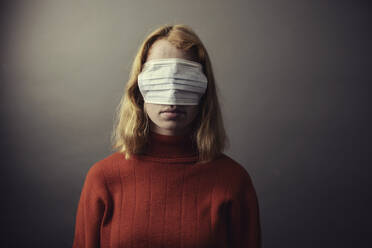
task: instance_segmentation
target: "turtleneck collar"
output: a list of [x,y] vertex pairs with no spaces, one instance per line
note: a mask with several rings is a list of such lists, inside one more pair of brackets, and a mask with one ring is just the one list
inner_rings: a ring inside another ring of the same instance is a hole
[[198,157],[198,152],[196,143],[192,141],[192,138],[190,134],[176,135],[165,135],[150,131],[149,133],[147,146],[145,148],[144,153],[140,157],[156,161],[163,162],[189,162],[196,161]]

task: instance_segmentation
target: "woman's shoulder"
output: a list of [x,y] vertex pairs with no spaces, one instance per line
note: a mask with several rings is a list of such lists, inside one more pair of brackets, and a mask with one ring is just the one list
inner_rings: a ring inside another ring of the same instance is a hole
[[125,157],[123,153],[115,152],[113,152],[95,163],[94,164],[92,167],[94,166],[98,167],[102,167],[104,168],[109,167],[116,163],[123,163],[121,162],[125,160]]
[[235,175],[246,174],[248,173],[247,169],[241,163],[224,153],[222,153],[218,159],[219,163],[221,163],[225,169],[229,171]]
[[[219,162],[226,179],[230,179],[229,181],[233,184],[237,184],[238,186],[244,184],[250,184],[252,183],[252,179],[249,170],[249,165],[245,166],[241,164],[241,163],[234,159],[224,153],[222,153],[218,160],[219,160]],[[248,167],[248,169],[247,170],[246,166]]]
[[126,164],[127,164],[127,160],[125,158],[124,154],[118,152],[114,152],[103,158],[94,163],[89,169],[87,173],[87,178],[89,178],[92,180],[99,181],[103,180],[104,181],[110,180],[111,181],[120,174],[118,173],[119,163],[121,167],[122,166]]

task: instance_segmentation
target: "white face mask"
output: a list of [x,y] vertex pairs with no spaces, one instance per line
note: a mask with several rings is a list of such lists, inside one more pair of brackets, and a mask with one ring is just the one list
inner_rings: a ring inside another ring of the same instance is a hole
[[138,76],[138,85],[145,102],[148,103],[174,105],[198,105],[200,99],[205,92],[207,87],[207,79],[202,70],[202,65],[199,63],[179,58],[165,58],[163,59],[153,59],[146,62],[143,67],[142,71]]

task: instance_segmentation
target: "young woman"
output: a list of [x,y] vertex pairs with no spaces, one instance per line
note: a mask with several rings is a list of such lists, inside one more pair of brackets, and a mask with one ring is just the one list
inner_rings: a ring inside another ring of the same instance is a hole
[[156,29],[145,39],[134,60],[129,80],[118,109],[112,139],[115,152],[91,166],[86,176],[77,211],[73,247],[149,247],[153,248],[162,247],[241,247],[252,248],[261,247],[261,231],[257,196],[250,176],[245,168],[222,152],[227,141],[222,120],[211,63],[205,47],[192,29],[185,25],[167,25]]

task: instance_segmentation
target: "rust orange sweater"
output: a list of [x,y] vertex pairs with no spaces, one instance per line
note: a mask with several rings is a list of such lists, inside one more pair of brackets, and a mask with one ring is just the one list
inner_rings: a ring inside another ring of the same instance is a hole
[[86,175],[77,210],[73,244],[73,248],[112,247],[139,248],[143,247],[154,248],[162,247],[171,248],[202,248],[211,247],[252,248],[261,247],[261,231],[257,196],[250,176],[243,166],[224,154],[212,162],[204,164],[195,164],[197,157],[197,150],[190,140],[188,135],[176,136],[169,136],[151,132],[148,146],[145,154],[135,156],[127,161],[121,153],[114,153],[91,166]]

